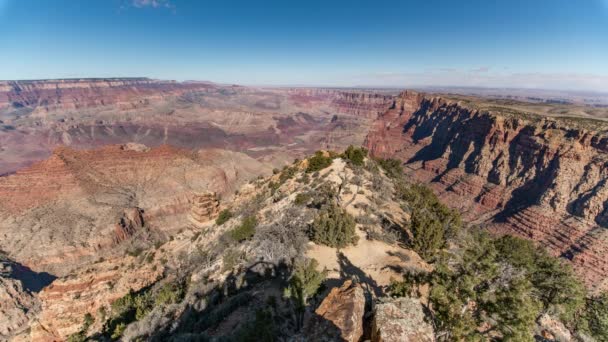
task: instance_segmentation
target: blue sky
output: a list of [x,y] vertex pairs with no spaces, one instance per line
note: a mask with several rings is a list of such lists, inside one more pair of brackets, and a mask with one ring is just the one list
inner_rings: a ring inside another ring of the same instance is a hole
[[268,1],[240,0],[193,1],[179,0],[83,0],[79,1],[45,0],[0,0],[0,79],[135,76],[183,80],[200,80],[255,85],[395,86],[459,86],[520,87],[608,91],[608,0],[428,0]]

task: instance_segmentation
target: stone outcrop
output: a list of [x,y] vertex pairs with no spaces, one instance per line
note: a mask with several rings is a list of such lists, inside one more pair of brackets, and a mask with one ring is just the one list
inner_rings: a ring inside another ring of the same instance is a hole
[[598,289],[607,288],[608,260],[604,256],[608,250],[608,234],[606,218],[608,214],[608,146],[607,123],[580,119],[552,118],[519,113],[513,110],[500,109],[480,110],[474,105],[408,91],[401,94],[392,106],[372,126],[364,144],[374,156],[401,158],[407,174],[416,180],[429,183],[444,201],[458,207],[468,220],[488,223],[494,232],[513,234],[538,241],[554,254],[572,260],[578,272],[585,275],[587,284]]
[[200,225],[205,223],[215,218],[219,212],[219,201],[216,193],[212,192],[202,192],[194,194],[192,201],[192,206],[190,214],[190,219],[192,223],[196,225]]
[[140,229],[144,227],[144,223],[143,210],[135,207],[136,208],[128,208],[124,210],[118,222],[115,226],[115,243],[117,244],[123,241],[127,240],[132,236]]
[[359,342],[363,334],[363,322],[365,311],[365,296],[363,288],[358,284],[351,280],[347,280],[339,287],[333,288],[315,311],[317,316],[312,318],[312,321],[307,329],[307,334],[310,339],[314,341],[332,341],[339,340],[351,342]]
[[87,313],[92,315],[96,324],[92,329],[99,329],[102,323],[100,309],[104,308],[106,314],[111,312],[110,306],[112,302],[126,294],[131,290],[135,292],[154,283],[162,276],[163,268],[156,260],[150,263],[144,263],[133,257],[125,256],[124,257],[106,260],[54,281],[51,285],[43,289],[39,296],[42,306],[41,312],[37,317],[37,322],[32,326],[31,340],[36,342],[64,341],[68,336],[77,332],[82,326],[84,317]]
[[386,299],[376,305],[372,325],[372,342],[431,342],[435,341],[434,333],[431,325],[426,321],[422,306],[418,299],[410,298],[398,298],[396,299]]
[[559,319],[554,318],[547,314],[545,314],[538,319],[538,325],[537,330],[539,330],[539,336],[541,336],[544,341],[569,342],[573,340],[570,332]]
[[1,255],[0,256],[0,340],[6,340],[19,334],[28,328],[31,320],[38,312],[40,308],[40,304],[38,300],[24,285],[22,280],[18,279],[21,267],[15,263]]

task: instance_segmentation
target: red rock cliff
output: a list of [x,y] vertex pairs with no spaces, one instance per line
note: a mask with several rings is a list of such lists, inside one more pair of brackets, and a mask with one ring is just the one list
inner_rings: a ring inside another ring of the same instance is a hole
[[395,100],[394,105],[376,120],[364,143],[373,155],[403,159],[407,172],[419,181],[429,182],[443,199],[464,211],[469,220],[488,223],[489,228],[497,232],[514,234],[535,240],[546,247],[554,254],[570,259],[580,273],[584,274],[589,285],[599,288],[608,286],[608,260],[604,257],[608,247],[608,139],[605,124],[599,121],[588,122],[570,119],[553,119],[513,113],[480,111],[457,102],[412,92],[404,92]]

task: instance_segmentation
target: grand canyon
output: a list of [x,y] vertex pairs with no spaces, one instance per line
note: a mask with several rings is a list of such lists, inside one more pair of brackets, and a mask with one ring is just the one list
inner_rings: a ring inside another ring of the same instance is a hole
[[[0,82],[0,244],[2,268],[0,275],[0,338],[14,341],[105,340],[171,340],[230,337],[239,325],[249,320],[263,325],[264,313],[282,321],[281,338],[307,338],[314,340],[432,341],[439,338],[440,330],[425,317],[430,295],[428,288],[417,297],[392,298],[387,295],[406,271],[431,272],[437,263],[415,248],[414,209],[397,195],[402,182],[392,178],[382,161],[396,161],[403,184],[425,184],[439,201],[460,214],[464,225],[493,237],[514,236],[530,241],[572,270],[591,297],[608,291],[608,109],[579,102],[561,102],[407,90],[274,87],[251,87],[200,82],[180,82],[135,78],[14,81]],[[295,260],[306,255],[326,277],[324,288],[313,297],[291,327],[290,300],[281,298],[281,282]],[[355,244],[321,243],[315,232],[306,232],[317,224],[317,207],[337,208],[354,217]],[[548,311],[535,321],[531,336],[562,342],[583,336]],[[155,301],[143,312],[119,308],[127,299]],[[246,228],[248,219],[255,220],[255,232],[242,238],[234,232]],[[333,188],[336,204],[327,203],[324,187]],[[272,314],[253,310],[273,302]],[[328,159],[330,166],[310,169]]]

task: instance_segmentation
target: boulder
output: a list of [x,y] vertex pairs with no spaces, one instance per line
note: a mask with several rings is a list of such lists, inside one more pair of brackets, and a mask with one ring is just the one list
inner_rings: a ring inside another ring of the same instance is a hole
[[543,314],[538,321],[538,328],[540,331],[540,336],[546,341],[564,342],[568,342],[572,341],[572,337],[570,332],[564,325],[564,324],[557,319],[547,314]]
[[434,333],[431,325],[425,320],[425,316],[422,305],[418,299],[408,298],[399,298],[395,299],[385,299],[376,305],[372,326],[372,342],[430,342],[435,340]]
[[363,322],[365,310],[365,296],[363,288],[357,283],[355,283],[351,280],[346,280],[341,287],[337,287],[331,290],[327,296],[322,302],[315,312],[316,316],[312,318],[307,327],[307,336],[310,341],[334,341],[339,340],[343,341],[356,342],[360,341],[363,334]]

